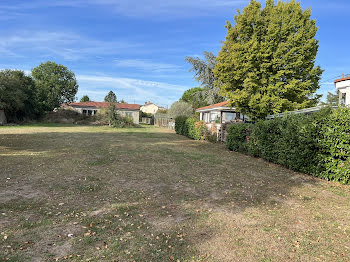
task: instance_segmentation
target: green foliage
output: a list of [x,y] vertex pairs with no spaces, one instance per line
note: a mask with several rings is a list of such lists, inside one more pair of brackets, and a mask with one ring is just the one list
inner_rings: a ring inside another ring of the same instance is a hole
[[318,124],[320,125],[319,140],[318,144],[319,150],[319,157],[322,168],[321,172],[319,176],[329,180],[334,180],[349,184],[350,182],[350,108],[346,107],[341,107],[333,111],[325,117],[320,119]]
[[231,125],[227,128],[227,132],[226,143],[227,148],[233,151],[243,152],[247,152],[247,145],[246,140],[247,142],[247,136],[249,136],[249,132],[252,125],[243,123],[241,124],[235,124]]
[[278,118],[271,120],[259,121],[253,125],[243,124],[236,124],[229,127],[226,144],[229,149],[236,151],[245,152],[252,155],[261,157],[271,162],[282,165],[288,168],[323,178],[329,180],[339,181],[346,184],[350,184],[350,108],[341,107],[337,109],[332,109],[328,108],[310,116],[300,115],[290,115],[283,118]]
[[212,136],[206,127],[205,122],[201,121],[197,118],[193,116],[191,117],[184,116],[180,116],[176,118],[175,119],[175,129],[176,133],[182,135],[186,136],[195,140],[203,140],[216,141],[216,136]]
[[80,99],[80,102],[89,102],[90,100],[89,96],[85,95]]
[[337,90],[336,94],[334,94],[330,92],[328,92],[327,96],[327,100],[325,104],[332,106],[337,106],[339,103],[339,90]]
[[36,90],[34,80],[30,76],[26,76],[23,71],[15,70],[7,70],[9,69],[0,71],[0,109],[4,109],[7,117],[8,121],[12,122],[13,121],[23,120],[25,118],[31,118],[40,113],[38,105]]
[[198,87],[194,87],[196,88],[192,88],[185,91],[180,99],[180,101],[186,102],[192,105],[193,108],[196,109],[202,107],[209,105],[208,104],[203,96],[203,94],[204,88]]
[[193,109],[191,105],[191,104],[182,101],[178,101],[173,103],[168,111],[169,118],[170,117],[174,119],[179,116],[191,116],[193,113]]
[[268,115],[317,105],[320,96],[314,95],[319,86],[319,82],[322,72],[321,68],[315,65],[315,60],[318,49],[318,42],[315,38],[317,29],[315,20],[311,20],[311,10],[302,10],[300,3],[278,1],[276,6],[273,0],[266,0],[266,7],[262,8],[259,2],[252,0],[248,7],[244,8],[243,12],[235,16],[235,25],[233,26],[228,22],[226,26],[227,31],[226,39],[218,56],[214,72],[216,79],[216,86],[221,88],[221,94],[229,98],[232,106],[236,107],[241,112],[248,115],[253,119],[262,119]]
[[109,126],[117,128],[122,128],[135,127],[138,126],[134,124],[132,118],[123,116],[116,110],[115,104],[111,103],[110,104],[107,110],[106,115],[108,120]]
[[176,133],[181,135],[188,136],[188,128],[186,124],[186,120],[189,118],[186,116],[179,116],[175,118],[175,131]]
[[195,80],[201,83],[203,90],[195,93],[195,98],[200,101],[202,101],[208,104],[212,104],[222,102],[225,100],[219,93],[219,88],[215,87],[214,83],[216,79],[214,75],[213,70],[216,64],[216,58],[213,53],[204,51],[203,53],[205,60],[203,60],[198,57],[186,57],[185,60],[192,65],[190,72],[195,71]]
[[115,103],[117,102],[117,98],[116,94],[112,91],[108,91],[110,92],[105,96],[104,101],[106,102]]
[[45,63],[42,63],[31,71],[36,84],[38,99],[40,106],[43,111],[51,111],[55,108],[60,107],[61,104],[66,103],[73,102],[76,94],[78,90],[78,84],[74,73],[65,66],[49,61]]
[[188,137],[193,139],[196,140],[205,140],[206,136],[206,135],[208,132],[204,122],[203,121],[199,121],[198,119],[194,117],[191,117],[186,120],[186,124],[188,132]]

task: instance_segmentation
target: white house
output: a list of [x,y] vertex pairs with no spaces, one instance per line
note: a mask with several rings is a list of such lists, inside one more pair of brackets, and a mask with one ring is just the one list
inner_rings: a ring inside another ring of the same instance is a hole
[[241,122],[248,120],[248,117],[236,111],[236,109],[228,106],[229,101],[223,102],[196,109],[196,112],[200,112],[200,119],[206,123],[206,127],[213,133],[216,133],[218,141],[225,141],[226,137],[226,128],[230,123]]
[[160,107],[153,103],[149,102],[145,102],[145,104],[140,107],[140,111],[145,112],[143,113],[153,114],[153,115],[160,109],[161,109]]
[[348,77],[343,77],[334,81],[335,85],[335,87],[339,92],[339,104],[348,105],[350,104],[350,76],[346,76]]
[[195,111],[200,113],[200,120],[202,120],[206,123],[218,123],[220,124],[233,122],[238,121],[243,121],[247,119],[247,116],[245,116],[236,111],[236,109],[228,106],[229,101],[219,103],[200,108],[196,109],[197,110]]

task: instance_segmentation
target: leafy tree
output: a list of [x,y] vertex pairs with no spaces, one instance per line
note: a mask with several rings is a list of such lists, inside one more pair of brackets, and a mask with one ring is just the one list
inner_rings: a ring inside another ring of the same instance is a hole
[[201,83],[202,91],[196,93],[195,96],[197,100],[204,100],[208,104],[212,104],[224,101],[223,97],[219,95],[219,88],[214,85],[216,79],[214,75],[213,70],[216,64],[216,58],[213,53],[204,51],[203,53],[205,58],[205,61],[197,57],[196,58],[187,56],[185,60],[192,65],[190,72],[195,71],[195,80]]
[[199,87],[195,87],[185,91],[180,99],[180,101],[186,102],[192,105],[192,107],[196,109],[197,108],[205,106],[209,105],[208,104],[203,96],[203,94],[204,88]]
[[80,99],[80,102],[89,102],[90,100],[89,96],[85,95]]
[[288,2],[278,1],[276,6],[273,0],[267,0],[264,9],[259,2],[252,0],[248,7],[244,8],[243,13],[239,12],[235,17],[235,26],[227,22],[227,35],[217,59],[217,63],[214,70],[214,75],[217,79],[216,86],[220,87],[222,95],[227,96],[230,100],[230,104],[253,119],[263,118],[270,114],[278,113],[286,111],[300,109],[316,105],[321,97],[314,94],[319,87],[319,82],[322,72],[321,68],[315,65],[315,60],[318,49],[318,42],[315,38],[317,29],[315,20],[310,19],[311,9],[304,10],[294,1]]
[[35,81],[37,87],[38,97],[39,102],[41,106],[44,111],[50,111],[64,103],[73,102],[79,87],[74,73],[65,66],[49,61],[45,63],[41,63],[38,67],[32,69],[32,75]]
[[328,92],[327,99],[326,105],[327,104],[331,106],[337,106],[339,103],[339,91],[338,89],[336,94],[334,94],[330,92]]
[[117,103],[127,103],[123,98],[122,100]]
[[179,116],[191,116],[193,113],[193,109],[191,105],[191,104],[182,101],[178,101],[173,103],[168,111],[168,115],[172,118],[174,118],[174,119]]
[[9,121],[14,121],[21,120],[26,117],[31,118],[40,113],[37,105],[36,90],[34,80],[30,76],[26,76],[23,71],[7,69],[0,71],[0,108],[4,110],[7,117]]
[[113,91],[109,91],[109,93],[105,96],[104,100],[105,102],[116,103],[117,101],[117,97]]

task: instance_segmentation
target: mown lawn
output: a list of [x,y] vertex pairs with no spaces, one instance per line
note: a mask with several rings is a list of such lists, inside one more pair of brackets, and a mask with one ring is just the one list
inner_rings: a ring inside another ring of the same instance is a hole
[[123,129],[113,129],[106,127],[46,126],[0,127],[0,260],[19,261],[253,261],[350,261],[350,188],[336,183],[328,182],[297,173],[259,159],[227,151],[223,145],[194,141],[165,130],[153,128]]

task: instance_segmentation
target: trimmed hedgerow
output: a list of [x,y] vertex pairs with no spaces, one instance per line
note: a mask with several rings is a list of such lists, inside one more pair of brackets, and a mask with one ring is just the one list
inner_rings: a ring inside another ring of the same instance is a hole
[[247,153],[251,155],[261,157],[271,162],[282,165],[294,170],[303,172],[329,180],[339,181],[342,183],[350,183],[350,108],[346,108],[342,107],[337,109],[326,109],[310,116],[300,115],[292,115],[282,118],[277,118],[273,120],[259,121],[253,125],[245,124],[236,124],[229,127],[227,136],[226,145],[230,150]]
[[186,116],[179,116],[175,118],[175,132],[178,134],[186,136],[188,135],[188,128],[186,124],[186,120],[189,118]]
[[203,121],[199,121],[198,119],[194,117],[191,117],[186,120],[186,124],[188,129],[188,137],[193,139],[196,140],[205,140],[206,135],[208,131]]
[[331,111],[331,113],[319,121],[320,129],[318,139],[318,143],[320,164],[322,168],[320,173],[318,176],[328,180],[333,180],[348,184],[350,183],[350,108],[346,107],[342,107]]
[[[175,119],[175,129],[176,133],[182,135],[186,136],[195,140],[207,140],[212,141],[213,137],[210,133],[206,127],[204,122],[199,120],[195,117],[192,117],[180,116]],[[215,138],[216,140],[216,135]]]
[[239,124],[233,124],[228,127],[227,130],[226,144],[227,148],[233,151],[242,152],[247,152],[248,150],[247,145],[248,147],[249,136],[251,129],[251,124],[248,124],[243,123]]

